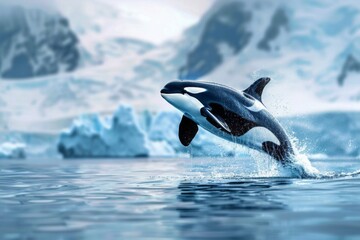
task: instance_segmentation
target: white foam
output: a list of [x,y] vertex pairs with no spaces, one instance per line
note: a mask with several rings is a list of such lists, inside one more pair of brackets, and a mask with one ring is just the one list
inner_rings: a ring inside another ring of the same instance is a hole
[[293,156],[289,163],[285,165],[284,169],[290,172],[291,177],[302,178],[317,178],[321,177],[320,171],[313,166],[307,156],[303,154],[298,154],[294,156]]

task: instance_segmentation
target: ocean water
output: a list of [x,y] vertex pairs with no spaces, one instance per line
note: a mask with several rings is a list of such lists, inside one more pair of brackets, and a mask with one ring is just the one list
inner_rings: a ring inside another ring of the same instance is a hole
[[66,160],[50,160],[43,161],[29,160],[19,161],[5,160],[0,162],[0,239],[175,239],[360,239],[360,177],[356,173],[360,168],[360,159],[320,159],[311,161],[321,174],[310,178],[299,178],[283,172],[276,164],[262,160],[214,158],[210,159],[163,159]]

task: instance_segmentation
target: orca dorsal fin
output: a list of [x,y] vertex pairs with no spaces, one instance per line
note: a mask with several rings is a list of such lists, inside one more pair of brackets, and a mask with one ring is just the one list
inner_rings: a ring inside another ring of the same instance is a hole
[[264,87],[269,83],[271,79],[266,77],[262,78],[261,78],[256,81],[249,87],[246,90],[242,91],[250,95],[261,102],[262,102],[262,100],[261,98]]
[[179,127],[179,131],[178,135],[181,143],[185,146],[188,146],[196,135],[198,131],[198,125],[192,120],[184,115],[183,114]]

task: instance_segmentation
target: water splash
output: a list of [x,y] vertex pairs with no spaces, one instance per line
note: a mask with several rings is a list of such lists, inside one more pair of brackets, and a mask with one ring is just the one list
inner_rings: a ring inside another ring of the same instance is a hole
[[292,156],[288,163],[284,166],[284,171],[289,171],[292,177],[301,178],[320,178],[322,175],[318,169],[313,166],[307,156],[303,154],[297,154],[293,156]]
[[269,168],[269,174],[273,177],[277,176],[284,177],[296,178],[309,179],[325,179],[334,178],[355,177],[360,175],[360,170],[349,172],[343,172],[325,171],[321,172],[315,167],[314,167],[309,159],[305,154],[301,154],[297,153],[297,154],[293,156],[288,160],[289,162],[284,165],[279,164],[281,169],[277,169],[277,173],[271,168]]
[[[189,168],[191,173],[191,177],[199,177],[202,179],[221,180],[219,179],[238,178],[246,179],[251,178],[290,178],[313,179],[323,179],[349,177],[357,176],[360,174],[360,170],[351,172],[341,172],[329,171],[322,169],[321,171],[314,166],[312,164],[306,153],[306,145],[300,142],[290,133],[290,139],[296,153],[288,159],[286,164],[282,164],[267,154],[251,149],[236,143],[236,141],[228,143],[232,149],[235,155],[232,157],[222,153],[217,157],[209,157],[202,158],[198,161],[191,161]],[[192,159],[200,159],[192,155],[193,151],[190,145],[189,153]],[[221,144],[218,148],[221,149]]]
[[338,173],[340,172],[326,171],[320,171],[314,167],[306,154],[302,154],[307,152],[307,142],[301,142],[295,137],[293,132],[290,132],[289,136],[290,140],[296,154],[289,159],[288,158],[288,162],[283,168],[288,171],[291,177],[298,178],[306,178],[327,179],[331,178],[354,177],[360,175],[360,170],[355,171],[351,172],[344,172]]
[[306,144],[302,143],[291,133],[289,136],[292,145],[294,149],[295,154],[291,156],[290,157],[284,167],[284,170],[289,172],[292,177],[301,178],[320,178],[321,174],[319,170],[314,167],[309,159],[306,155],[301,153],[306,151]]

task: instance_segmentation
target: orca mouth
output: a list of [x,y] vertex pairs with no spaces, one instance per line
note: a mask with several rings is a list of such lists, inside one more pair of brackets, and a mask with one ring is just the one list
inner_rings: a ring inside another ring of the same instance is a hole
[[174,81],[166,84],[160,91],[161,95],[178,94],[183,94],[184,92],[184,86],[183,82],[179,81]]
[[173,89],[164,88],[162,89],[161,89],[160,93],[162,94],[160,95],[175,94],[183,94],[183,91],[181,91]]
[[168,89],[164,88],[162,89],[161,89],[160,93],[163,94],[171,94],[171,91]]

